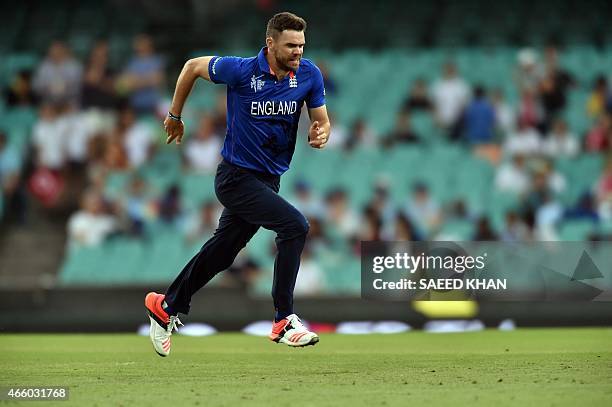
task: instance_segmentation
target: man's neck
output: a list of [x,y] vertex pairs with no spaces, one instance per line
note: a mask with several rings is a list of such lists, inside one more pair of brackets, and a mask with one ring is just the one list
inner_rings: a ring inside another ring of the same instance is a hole
[[271,74],[277,77],[278,80],[282,80],[289,72],[278,67],[276,60],[269,52],[266,52],[266,59],[270,68]]

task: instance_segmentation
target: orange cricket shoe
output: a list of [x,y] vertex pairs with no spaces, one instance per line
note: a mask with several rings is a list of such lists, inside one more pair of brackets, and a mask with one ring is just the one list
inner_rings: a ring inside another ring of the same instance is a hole
[[157,354],[164,357],[169,355],[171,347],[171,336],[174,330],[178,331],[177,325],[183,325],[177,316],[173,315],[169,315],[163,310],[162,306],[165,296],[154,292],[149,292],[145,298],[145,305],[150,321],[150,339]]
[[283,343],[289,346],[296,347],[302,347],[310,345],[314,345],[319,342],[319,336],[315,333],[308,330],[303,324],[297,315],[292,314],[282,320],[274,323],[272,328],[272,332],[269,336],[270,340],[279,343]]

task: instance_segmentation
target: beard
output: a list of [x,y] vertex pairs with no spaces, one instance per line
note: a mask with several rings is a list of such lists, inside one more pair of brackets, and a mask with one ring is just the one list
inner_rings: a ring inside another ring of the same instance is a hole
[[[277,65],[280,68],[285,71],[291,71],[295,72],[298,68],[294,68],[289,65],[289,61],[292,59],[291,56],[287,57],[284,58],[276,53],[274,53],[274,57]],[[298,62],[298,64],[301,59],[301,57],[297,58]]]

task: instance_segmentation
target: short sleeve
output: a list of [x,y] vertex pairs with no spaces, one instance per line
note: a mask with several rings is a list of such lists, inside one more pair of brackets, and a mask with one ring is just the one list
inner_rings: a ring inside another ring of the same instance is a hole
[[242,64],[243,58],[237,57],[221,57],[215,56],[210,60],[208,68],[210,79],[215,83],[221,83],[233,86],[239,82],[241,66]]
[[315,66],[313,70],[312,80],[312,84],[310,92],[306,101],[307,107],[310,109],[320,107],[325,105],[325,91],[323,78],[321,73],[319,69]]

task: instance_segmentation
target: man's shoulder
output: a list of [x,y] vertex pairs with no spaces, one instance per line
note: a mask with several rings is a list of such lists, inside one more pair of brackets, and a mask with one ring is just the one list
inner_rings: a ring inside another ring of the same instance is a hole
[[257,56],[249,57],[243,57],[231,55],[218,55],[211,58],[211,62],[213,71],[216,68],[217,64],[222,61],[230,66],[235,69],[245,70],[250,69],[257,63]]
[[[300,71],[304,70],[302,71],[309,73],[316,72],[320,72],[319,68],[316,65],[312,60],[306,58],[302,58],[300,62]],[[300,73],[299,71],[298,74]]]

